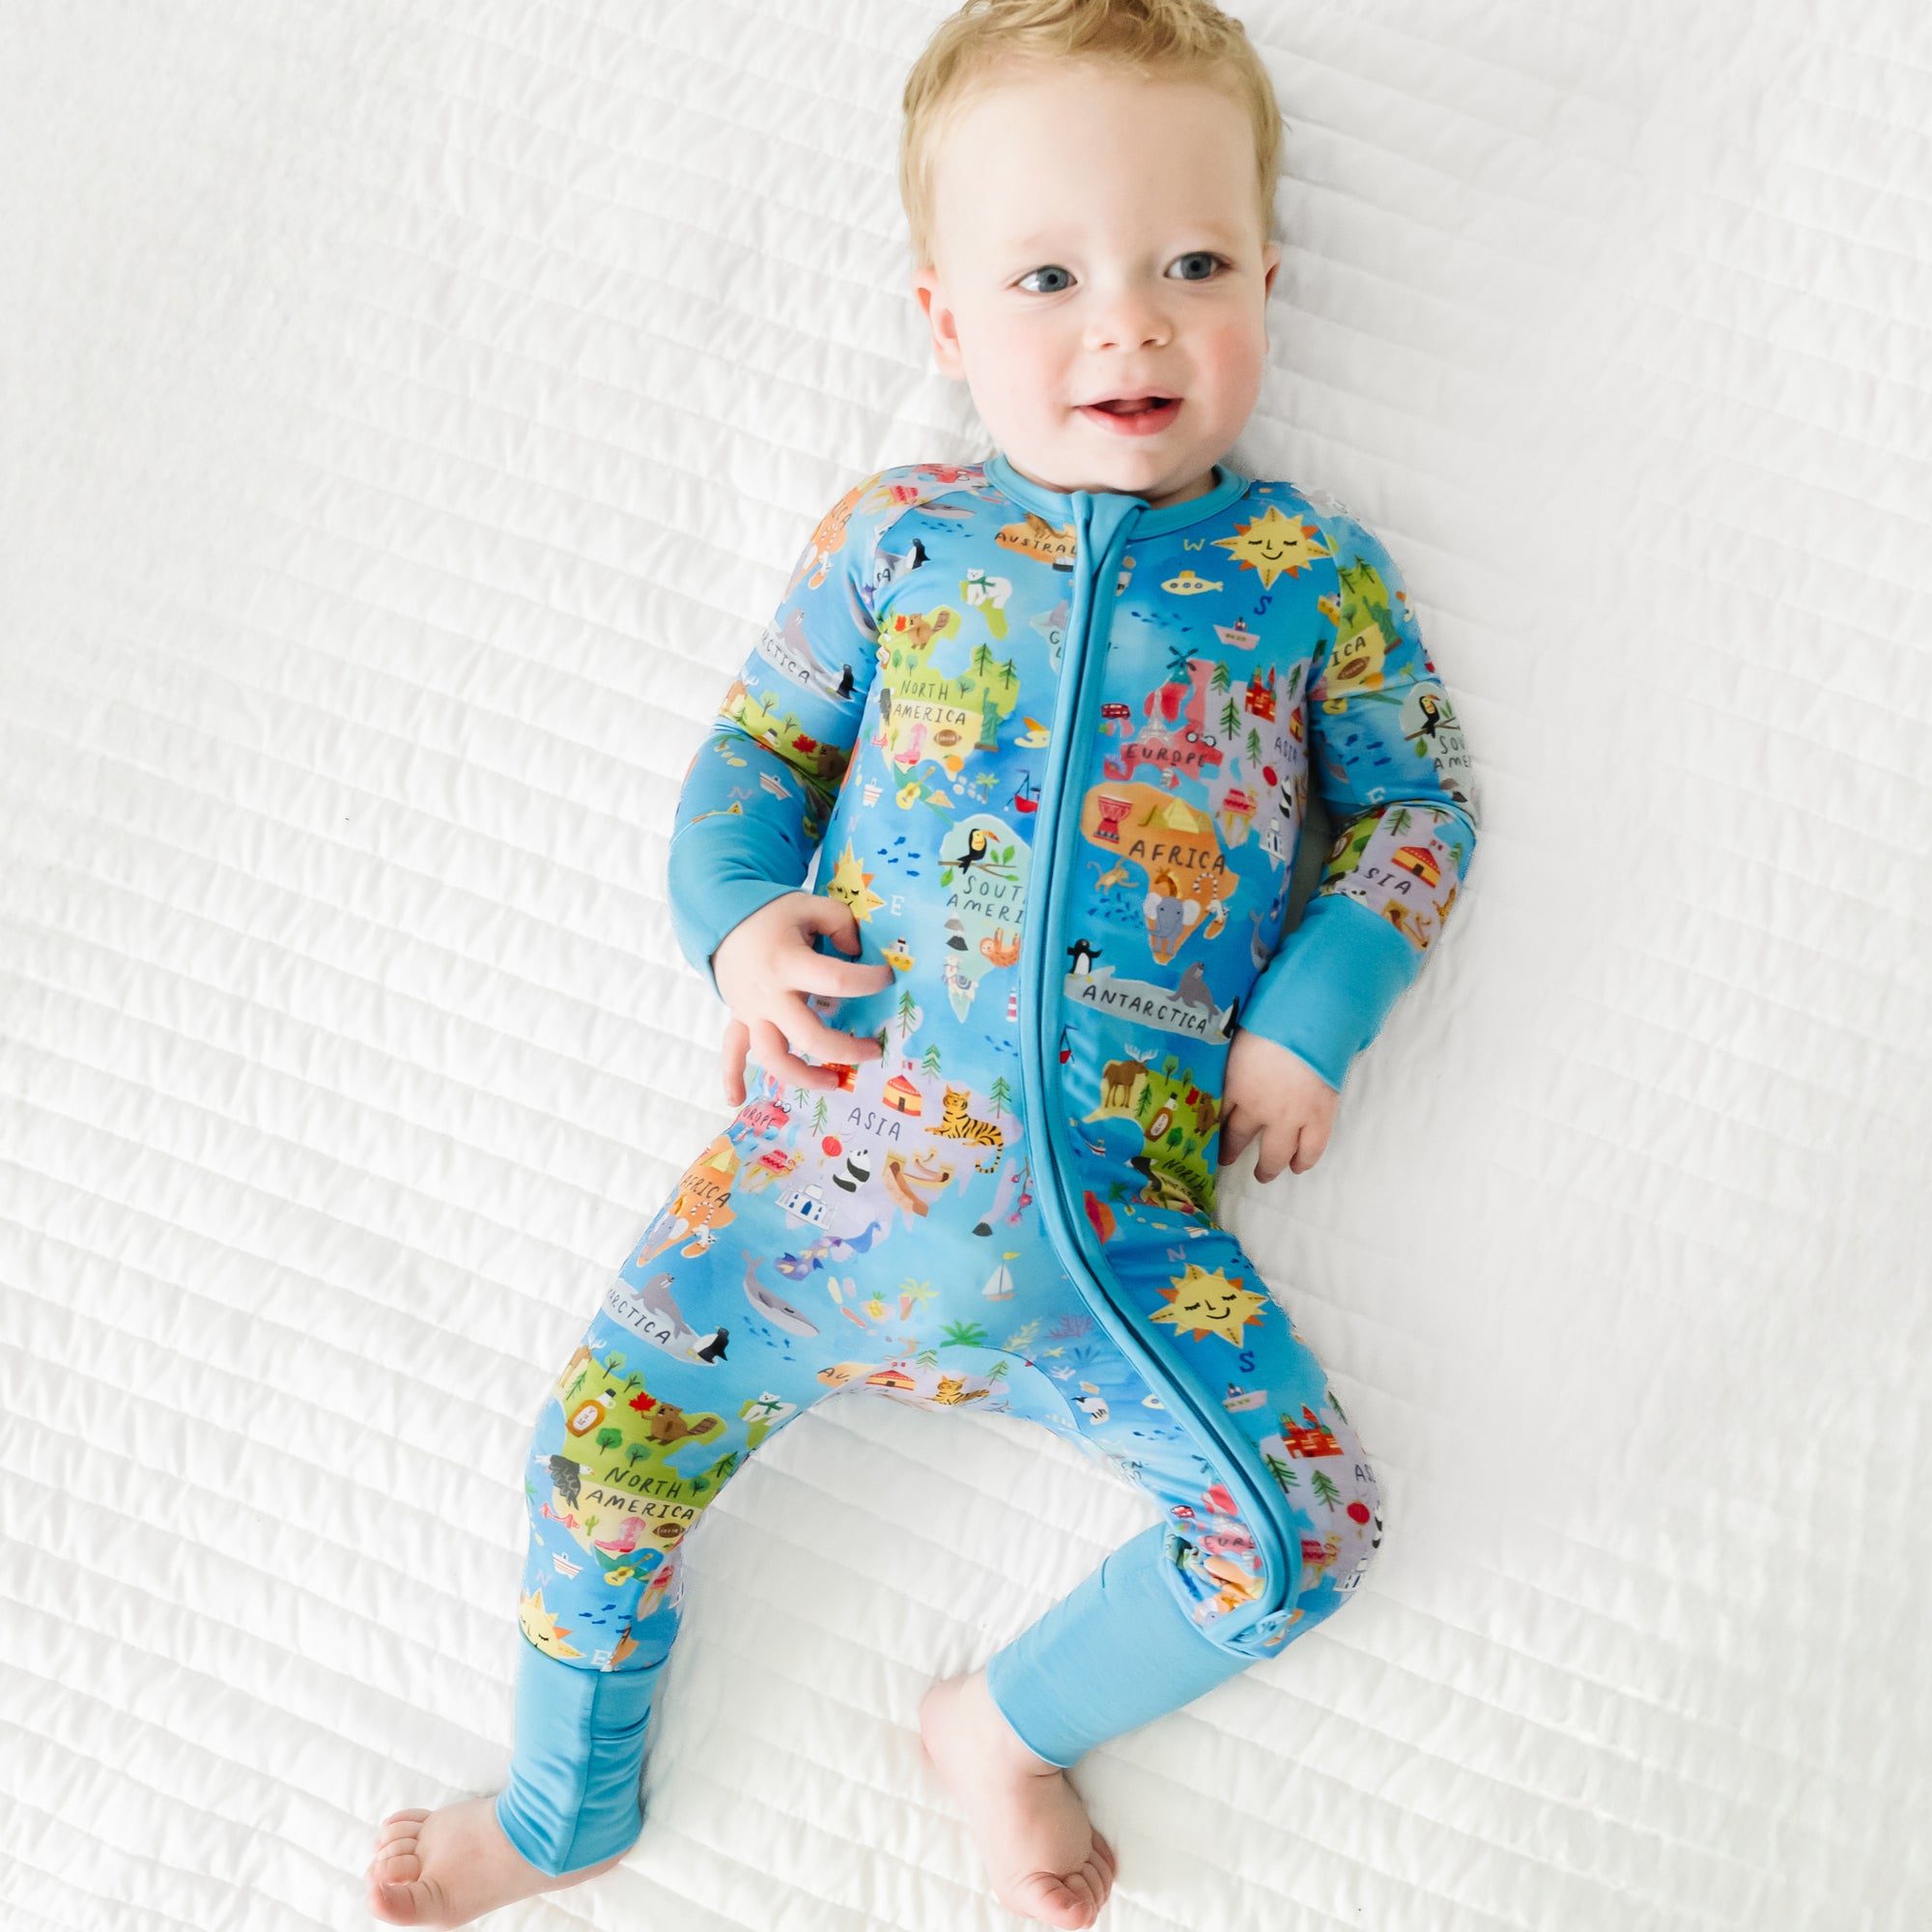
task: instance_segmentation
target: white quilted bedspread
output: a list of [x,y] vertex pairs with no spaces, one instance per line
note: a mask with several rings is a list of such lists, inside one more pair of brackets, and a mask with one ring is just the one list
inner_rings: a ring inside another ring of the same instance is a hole
[[[662,889],[674,793],[693,747],[818,511],[871,467],[984,452],[964,395],[930,373],[905,284],[893,168],[898,85],[937,0],[14,2],[0,17],[0,1904],[6,1932],[277,1932],[364,1925],[361,1874],[379,1815],[496,1788],[508,1757],[524,1443],[548,1381],[678,1169],[723,1121],[718,1006],[673,948]],[[1355,1605],[1281,1659],[1090,1758],[1079,1778],[1122,1860],[1111,1931],[1885,1932],[1932,1924],[1930,1520],[1932,529],[1932,27],[1913,0],[1251,0],[1289,120],[1271,375],[1240,461],[1340,493],[1399,557],[1479,760],[1484,838],[1445,947],[1355,1071],[1330,1151],[1307,1177],[1231,1186],[1227,1211],[1327,1365],[1386,1485],[1386,1546]],[[731,1488],[693,1548],[688,1623],[664,1690],[644,1838],[611,1876],[503,1916],[503,1926],[946,1932],[1007,1925],[912,1727],[923,1685],[983,1659],[1151,1513],[1043,1432],[841,1396],[788,1430]]]

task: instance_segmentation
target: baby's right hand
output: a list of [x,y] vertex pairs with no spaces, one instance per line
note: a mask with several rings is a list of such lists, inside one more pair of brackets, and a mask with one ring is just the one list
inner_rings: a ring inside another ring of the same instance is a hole
[[893,981],[893,969],[884,963],[865,966],[831,959],[812,949],[812,935],[828,932],[842,951],[855,954],[861,948],[856,918],[843,901],[799,891],[770,901],[731,928],[711,955],[716,985],[732,1013],[724,1041],[725,1090],[732,1106],[742,1105],[746,1096],[744,1069],[748,1054],[783,1085],[832,1090],[840,1078],[831,1066],[811,1066],[795,1056],[808,1051],[821,1060],[851,1065],[881,1053],[879,1040],[833,1031],[809,1009],[804,993],[845,999],[878,991]]

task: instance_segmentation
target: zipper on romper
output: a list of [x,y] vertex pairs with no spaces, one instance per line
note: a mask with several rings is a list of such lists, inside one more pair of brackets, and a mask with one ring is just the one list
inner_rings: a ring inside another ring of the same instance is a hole
[[1076,533],[1076,560],[1048,758],[1036,823],[1028,913],[1022,940],[1020,1054],[1022,1092],[1037,1142],[1034,1151],[1041,1211],[1059,1255],[1095,1319],[1178,1418],[1236,1496],[1262,1558],[1264,1577],[1281,1579],[1285,1588],[1260,1592],[1260,1603],[1279,1602],[1274,1611],[1256,1610],[1239,1623],[1234,1611],[1218,1628],[1230,1635],[1285,1623],[1300,1591],[1301,1559],[1297,1539],[1281,1537],[1270,1505],[1249,1473],[1249,1447],[1183,1374],[1169,1375],[1130,1311],[1116,1305],[1085,1241],[1086,1216],[1076,1194],[1077,1164],[1067,1159],[1055,1064],[1046,1053],[1047,1017],[1058,1017],[1062,984],[1053,964],[1060,956],[1062,855],[1068,786],[1083,779],[1091,724],[1102,684],[1121,563],[1144,501],[1076,492],[1067,497]]

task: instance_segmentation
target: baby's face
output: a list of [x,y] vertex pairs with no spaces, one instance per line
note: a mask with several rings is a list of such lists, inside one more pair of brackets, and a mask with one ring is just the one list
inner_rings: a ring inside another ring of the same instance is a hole
[[1159,504],[1200,494],[1247,421],[1260,390],[1265,355],[1264,305],[1280,258],[1257,208],[1251,127],[1231,95],[1197,80],[1157,79],[1074,63],[1021,69],[968,99],[943,133],[933,160],[934,264],[913,277],[943,373],[965,380],[993,440],[1021,473],[1054,490],[1123,491]]

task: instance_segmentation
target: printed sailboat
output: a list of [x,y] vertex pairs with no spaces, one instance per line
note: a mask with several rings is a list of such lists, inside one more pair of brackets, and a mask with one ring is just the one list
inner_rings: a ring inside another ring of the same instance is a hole
[[1008,1251],[989,1276],[982,1290],[984,1297],[990,1300],[1002,1300],[1010,1298],[1014,1292],[1013,1278],[1006,1263],[1017,1255],[1017,1251]]

